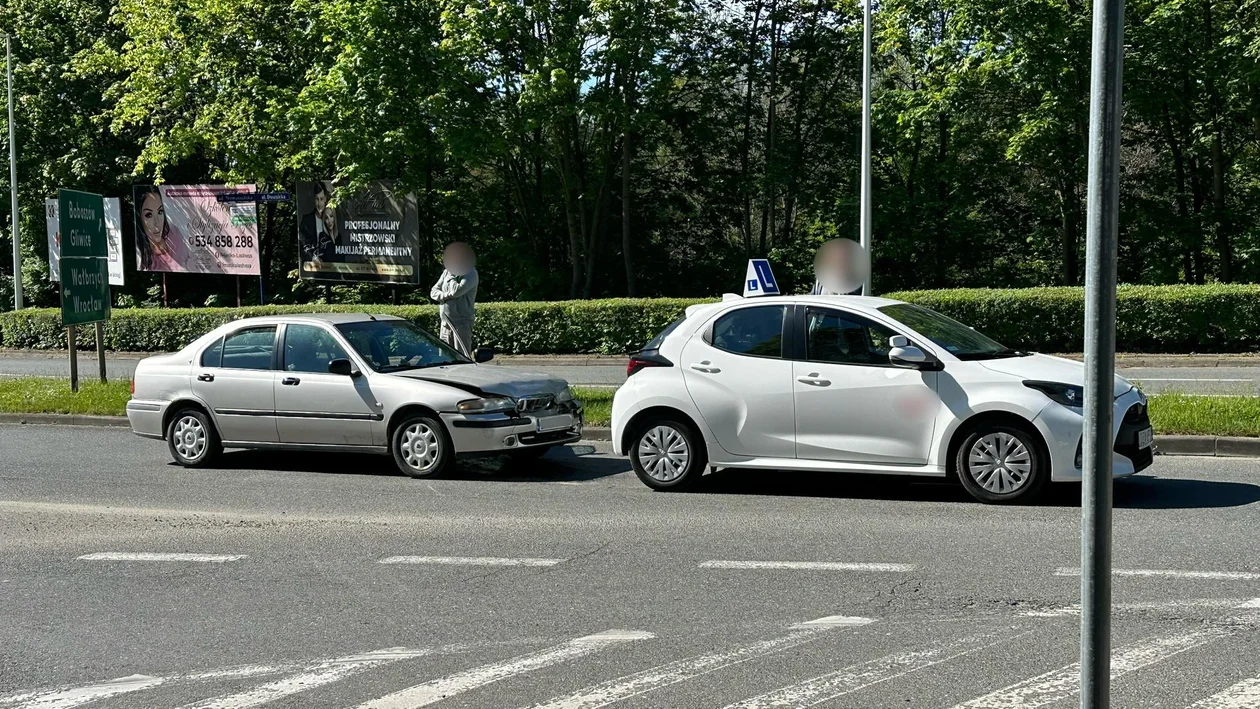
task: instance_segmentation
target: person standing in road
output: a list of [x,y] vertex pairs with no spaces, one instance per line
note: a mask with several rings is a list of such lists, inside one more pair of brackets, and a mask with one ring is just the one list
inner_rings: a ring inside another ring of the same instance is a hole
[[467,357],[473,357],[473,331],[475,316],[475,303],[478,284],[478,275],[475,269],[475,258],[472,249],[464,242],[453,242],[446,247],[443,256],[444,271],[438,281],[432,288],[430,294],[431,299],[440,304],[440,339]]

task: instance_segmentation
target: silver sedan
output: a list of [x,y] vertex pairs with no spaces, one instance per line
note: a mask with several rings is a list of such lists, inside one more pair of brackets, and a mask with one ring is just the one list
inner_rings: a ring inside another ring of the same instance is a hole
[[552,447],[578,441],[583,428],[582,406],[563,379],[485,364],[493,353],[479,349],[473,362],[406,319],[360,314],[312,314],[242,319],[215,329],[176,353],[148,358],[137,364],[127,414],[135,434],[167,441],[175,462],[188,467],[210,466],[224,448],[293,449],[390,454],[402,472],[415,478],[441,474],[461,455],[501,453],[519,457],[539,457]]

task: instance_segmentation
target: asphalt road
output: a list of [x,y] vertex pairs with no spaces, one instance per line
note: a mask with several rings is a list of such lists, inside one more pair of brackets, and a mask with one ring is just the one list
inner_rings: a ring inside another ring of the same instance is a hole
[[[1140,383],[1148,393],[1174,392],[1223,395],[1260,395],[1260,367],[1162,367],[1158,368],[1125,368],[1118,370],[1120,374]],[[618,386],[625,381],[625,365],[545,365],[530,361],[527,368],[549,372],[576,385],[608,387]],[[0,353],[0,376],[68,376],[68,364],[63,357]],[[129,379],[138,360],[134,358],[110,356],[107,360],[107,370],[110,376]],[[82,353],[80,361],[80,372],[87,376],[95,374],[96,361],[94,353]],[[494,363],[522,366],[507,360]]]
[[[189,471],[170,465],[163,445],[109,429],[0,425],[0,707],[418,707],[852,707],[1026,708],[1076,706],[1079,488],[1064,487],[1033,507],[991,507],[972,503],[955,487],[937,483],[766,472],[714,474],[694,493],[652,493],[627,472],[628,464],[590,447],[567,448],[525,468],[492,459],[466,463],[447,479],[419,481],[398,476],[385,459],[230,452],[218,469]],[[1235,709],[1260,705],[1260,461],[1161,457],[1148,475],[1117,485],[1115,536],[1114,707]]]

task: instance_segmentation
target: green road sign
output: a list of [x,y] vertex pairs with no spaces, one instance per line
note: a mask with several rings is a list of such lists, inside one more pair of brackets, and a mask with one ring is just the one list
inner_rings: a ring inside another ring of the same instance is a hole
[[102,196],[73,190],[62,189],[58,191],[59,204],[60,230],[61,235],[60,244],[62,258],[89,257],[105,258],[107,254],[107,246],[104,215],[104,202]]
[[108,280],[108,267],[107,260],[103,258],[86,258],[74,257],[68,258],[63,255],[60,261],[61,278],[60,282],[63,324],[67,326],[77,326],[109,319],[111,298]]

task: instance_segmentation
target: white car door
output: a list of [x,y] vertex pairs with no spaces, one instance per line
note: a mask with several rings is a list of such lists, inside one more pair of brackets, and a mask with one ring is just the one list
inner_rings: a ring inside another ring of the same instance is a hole
[[884,325],[839,309],[809,307],[803,320],[805,348],[803,359],[793,363],[793,383],[795,395],[796,455],[802,459],[880,464],[923,465],[928,460],[935,421],[941,403],[936,393],[937,373],[893,366],[889,363],[889,338],[897,334]]
[[793,418],[792,363],[784,357],[786,321],[792,307],[781,305],[762,305],[735,309],[721,314],[709,328],[693,337],[683,349],[681,367],[688,391],[708,427],[724,451],[737,456],[791,458],[795,455],[795,430]]
[[374,429],[383,416],[369,387],[368,377],[333,374],[328,371],[329,361],[351,358],[331,332],[320,326],[309,324],[287,324],[283,332],[282,369],[275,383],[276,422],[281,443],[368,446],[374,445]]

